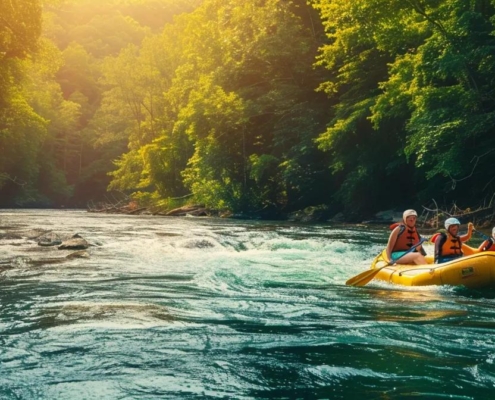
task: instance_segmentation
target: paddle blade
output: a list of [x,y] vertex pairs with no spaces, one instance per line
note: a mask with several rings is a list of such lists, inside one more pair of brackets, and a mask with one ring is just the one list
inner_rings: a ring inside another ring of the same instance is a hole
[[376,268],[378,269],[373,269],[367,270],[353,277],[346,281],[346,285],[353,286],[363,286],[370,282],[377,274],[381,269],[382,268]]
[[372,263],[372,268],[361,273],[353,277],[346,281],[346,285],[353,286],[364,286],[372,280],[380,270],[384,268],[390,264],[386,260],[386,250],[384,250],[376,256]]

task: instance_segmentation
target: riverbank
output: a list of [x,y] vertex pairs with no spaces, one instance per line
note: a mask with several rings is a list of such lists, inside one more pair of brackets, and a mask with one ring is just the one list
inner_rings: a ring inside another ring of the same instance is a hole
[[[250,220],[282,220],[294,222],[320,223],[324,222],[358,224],[364,224],[369,225],[373,224],[384,225],[391,224],[402,220],[402,210],[387,210],[378,212],[370,216],[347,215],[342,212],[335,212],[325,205],[311,206],[301,210],[285,213],[278,210],[263,210],[256,212],[234,213],[229,210],[216,210],[210,209],[201,204],[188,204],[169,209],[165,209],[154,206],[150,207],[141,207],[135,202],[130,202],[123,204],[105,204],[92,208],[88,208],[88,212],[97,213],[139,215],[151,215],[177,217],[214,217]],[[443,222],[446,218],[453,217],[458,218],[463,225],[472,222],[480,228],[489,228],[495,224],[495,206],[461,209],[455,206],[449,209],[430,209],[423,207],[419,209],[418,226],[425,229],[435,230],[443,227]]]

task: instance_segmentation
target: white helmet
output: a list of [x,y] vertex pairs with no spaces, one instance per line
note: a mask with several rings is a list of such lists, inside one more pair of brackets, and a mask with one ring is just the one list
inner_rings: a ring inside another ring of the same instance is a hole
[[409,210],[404,211],[403,216],[403,221],[406,222],[406,218],[410,216],[416,216],[417,218],[417,213],[416,211],[412,209],[407,209]]
[[445,222],[445,228],[448,232],[450,226],[453,225],[460,225],[460,221],[458,219],[454,218],[448,218]]
[[494,237],[495,239],[495,226],[492,230],[492,237]]

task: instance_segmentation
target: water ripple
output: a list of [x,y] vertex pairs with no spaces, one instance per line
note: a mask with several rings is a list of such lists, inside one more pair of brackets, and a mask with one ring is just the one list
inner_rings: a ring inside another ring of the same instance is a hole
[[[371,259],[385,244],[388,233],[384,228],[252,222],[199,218],[173,218],[93,215],[83,211],[1,210],[0,266],[0,398],[46,399],[187,398],[346,398],[386,399],[429,398],[475,399],[491,398],[495,385],[495,292],[441,287],[405,288],[375,282],[364,288],[346,287],[345,280],[367,268]],[[48,230],[66,234],[78,233],[90,242],[89,259],[65,260],[65,253],[55,249],[39,249],[32,238]]]

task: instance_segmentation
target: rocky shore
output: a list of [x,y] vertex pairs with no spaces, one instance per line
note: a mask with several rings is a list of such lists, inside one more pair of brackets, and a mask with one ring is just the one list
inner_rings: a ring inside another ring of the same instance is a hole
[[[311,206],[304,209],[288,213],[284,213],[274,209],[268,209],[257,212],[233,213],[227,210],[212,210],[201,204],[192,204],[163,211],[153,207],[139,207],[134,201],[123,204],[102,204],[87,209],[91,213],[109,213],[137,215],[152,215],[176,217],[215,217],[245,219],[272,220],[285,220],[293,222],[319,223],[323,222],[359,224],[390,224],[402,220],[402,210],[387,210],[378,212],[368,218],[363,218],[357,215],[347,215],[341,212],[335,212],[325,205]],[[474,222],[479,228],[486,228],[495,224],[495,207],[490,206],[473,209],[468,208],[463,210],[455,207],[449,210],[423,208],[419,210],[418,226],[426,229],[436,229],[441,228],[445,219],[449,217],[456,217],[463,223]]]
[[[86,259],[90,257],[89,247],[93,245],[78,234],[65,234],[42,229],[29,229],[25,230],[20,227],[10,226],[0,226],[0,249],[15,248],[16,252],[10,251],[2,251],[3,256],[0,256],[0,272],[10,268],[28,265],[34,266],[63,263],[76,258]],[[21,254],[11,256],[14,253]],[[10,254],[5,257],[4,254]]]

